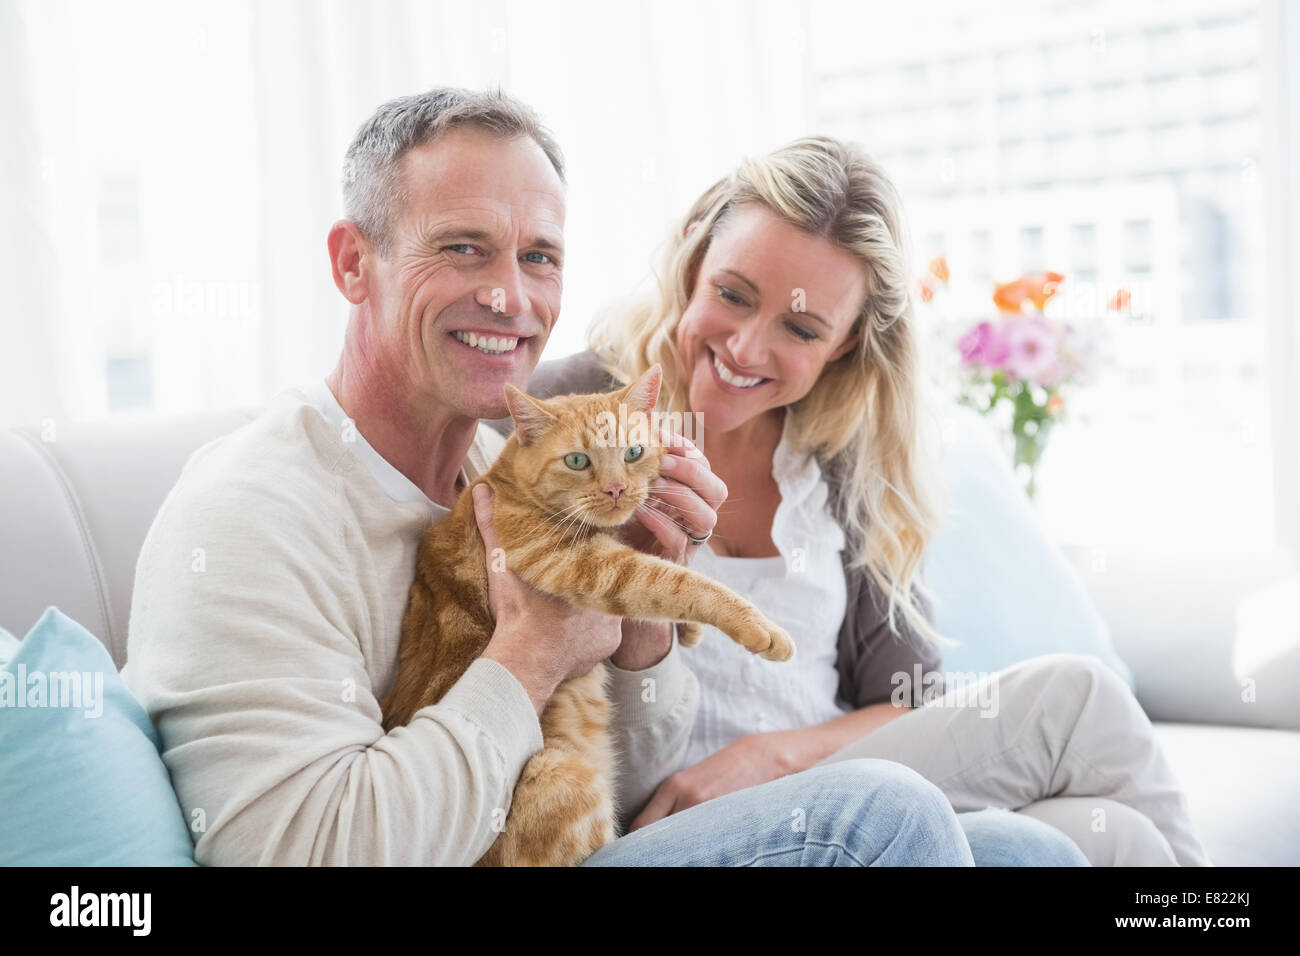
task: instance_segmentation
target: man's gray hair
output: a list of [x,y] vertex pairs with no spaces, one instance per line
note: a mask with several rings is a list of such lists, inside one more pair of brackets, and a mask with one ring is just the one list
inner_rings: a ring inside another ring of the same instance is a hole
[[562,182],[565,178],[563,156],[556,142],[531,108],[498,89],[481,92],[443,86],[420,94],[396,98],[381,105],[361,127],[346,153],[343,176],[344,211],[346,216],[386,252],[391,242],[391,227],[400,204],[407,198],[400,177],[400,162],[406,152],[431,141],[455,127],[475,127],[506,138],[529,136],[542,148]]

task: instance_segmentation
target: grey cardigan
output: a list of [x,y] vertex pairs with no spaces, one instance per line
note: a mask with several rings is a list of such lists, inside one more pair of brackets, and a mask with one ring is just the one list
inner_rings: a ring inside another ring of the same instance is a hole
[[[932,671],[936,674],[927,680],[942,688],[938,673],[941,659],[938,649],[913,632],[899,612],[894,615],[901,633],[893,635],[885,618],[887,603],[871,575],[862,569],[849,569],[848,564],[855,540],[850,536],[843,554],[847,589],[846,613],[838,639],[839,696],[841,703],[853,709],[889,700],[898,683],[893,675],[903,673],[914,692],[910,704],[918,706],[925,683],[917,684],[917,664],[924,682]],[[616,390],[626,385],[609,374],[594,353],[589,351],[540,364],[530,379],[528,393],[542,399],[564,394],[601,393]],[[839,487],[834,462],[822,469],[828,486],[831,514],[836,514]],[[509,417],[487,422],[503,434],[509,435],[514,425]],[[928,619],[933,620],[931,607],[917,594]]]

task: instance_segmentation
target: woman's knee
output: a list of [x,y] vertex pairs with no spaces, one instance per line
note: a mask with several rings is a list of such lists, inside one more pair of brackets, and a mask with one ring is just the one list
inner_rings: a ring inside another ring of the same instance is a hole
[[1101,660],[1091,655],[1075,653],[1053,653],[1032,658],[1013,666],[1020,679],[1039,685],[1051,685],[1053,699],[1065,694],[1081,699],[1095,699],[1136,703],[1131,690],[1120,676]]

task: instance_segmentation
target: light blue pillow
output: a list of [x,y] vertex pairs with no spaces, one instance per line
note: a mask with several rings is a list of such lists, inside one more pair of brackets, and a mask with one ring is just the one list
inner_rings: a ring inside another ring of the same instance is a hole
[[106,648],[84,628],[51,605],[21,642],[0,628],[0,865],[77,866],[194,866],[193,848],[181,809],[160,756],[158,735],[146,712],[125,687]]
[[992,672],[1037,655],[1062,652],[1095,655],[1133,687],[1132,673],[1115,651],[1108,626],[1092,603],[1077,573],[1043,528],[987,421],[972,410],[951,404],[946,410],[944,472],[950,495],[948,516],[926,556],[925,579],[936,598],[935,624],[940,632],[962,643],[942,648],[944,672]]

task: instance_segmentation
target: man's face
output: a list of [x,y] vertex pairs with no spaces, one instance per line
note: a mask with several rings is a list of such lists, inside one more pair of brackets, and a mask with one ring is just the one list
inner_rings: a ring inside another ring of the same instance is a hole
[[497,418],[508,414],[502,391],[507,381],[522,389],[538,362],[561,306],[565,188],[540,146],[528,137],[506,139],[473,129],[457,129],[405,154],[400,170],[406,198],[396,211],[388,254],[372,256],[372,279],[367,285],[368,303],[379,320],[380,349],[389,350],[385,366],[406,370],[406,383],[419,396],[470,418]]

